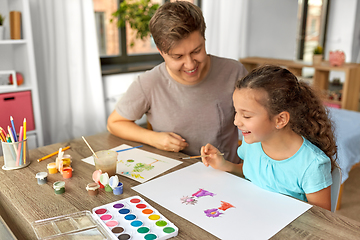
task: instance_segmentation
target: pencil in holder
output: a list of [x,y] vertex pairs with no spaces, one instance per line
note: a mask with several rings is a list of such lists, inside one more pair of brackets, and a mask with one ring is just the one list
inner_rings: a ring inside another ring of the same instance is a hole
[[10,142],[2,142],[2,147],[4,160],[4,164],[2,168],[2,169],[6,170],[10,170],[22,168],[27,166],[31,163],[30,162],[28,147],[27,141],[26,139],[22,141],[9,143]]

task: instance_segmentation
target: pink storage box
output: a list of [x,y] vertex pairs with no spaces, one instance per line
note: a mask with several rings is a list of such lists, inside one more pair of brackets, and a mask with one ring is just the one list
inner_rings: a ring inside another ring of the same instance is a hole
[[23,123],[24,118],[26,118],[26,130],[29,131],[34,130],[35,128],[32,103],[31,91],[24,91],[20,92],[16,92],[0,94],[0,125],[7,133],[7,126],[11,127],[10,116],[12,116],[14,120],[14,124],[17,132],[18,133]]
[[327,101],[323,102],[324,105],[330,107],[340,109],[341,107],[341,105],[336,103],[326,102]]

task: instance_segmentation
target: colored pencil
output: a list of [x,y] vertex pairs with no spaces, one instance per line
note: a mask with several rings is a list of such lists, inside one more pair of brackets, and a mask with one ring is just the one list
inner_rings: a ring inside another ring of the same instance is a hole
[[13,133],[10,126],[8,126],[8,133],[10,137],[12,143],[13,141],[14,143]]
[[[26,139],[27,137],[26,134],[26,118],[24,118],[23,123],[23,140],[27,140]],[[24,163],[25,165],[26,163],[26,143],[27,145],[26,141],[24,141],[23,149]]]
[[[11,128],[9,127],[11,126],[8,126],[8,130],[11,142],[11,143],[14,143],[15,142],[14,139]],[[13,144],[12,144],[13,147],[15,151],[15,154],[17,150],[15,145]]]
[[6,131],[1,127],[0,126],[0,130],[6,137]]
[[115,152],[121,152],[133,149],[143,147],[143,145],[139,145],[139,146],[132,147],[124,149],[118,150]]
[[0,130],[0,137],[2,142],[6,142],[6,137],[2,136],[4,135]]
[[[39,159],[37,159],[38,162],[42,161],[53,156],[57,155],[59,152],[60,151],[56,151],[56,152],[50,154],[43,157]],[[61,150],[64,151],[70,148],[70,146],[68,146],[64,148]]]
[[[14,147],[12,147],[9,145],[5,145],[8,146],[11,153],[13,157],[13,160],[16,161],[16,149],[14,145],[12,145]],[[7,134],[7,142],[11,144],[11,138],[9,134]],[[2,150],[5,152],[5,149]]]
[[18,141],[15,127],[13,118],[14,117],[10,116],[10,120],[12,127],[14,141],[17,142]]
[[23,126],[20,127],[19,135],[19,139],[17,153],[16,166],[19,166],[20,162],[21,161],[23,160],[21,159],[20,159],[22,155],[23,155],[21,151],[22,149],[22,143],[21,143],[23,135]]
[[0,128],[0,132],[1,136],[5,139],[5,143],[7,140],[6,134],[7,135],[3,128],[1,126]]
[[[180,157],[180,159],[189,159],[198,158],[207,157],[211,155],[200,155],[198,156],[184,157]],[[216,155],[220,155],[221,156],[225,154],[223,153],[219,153]]]

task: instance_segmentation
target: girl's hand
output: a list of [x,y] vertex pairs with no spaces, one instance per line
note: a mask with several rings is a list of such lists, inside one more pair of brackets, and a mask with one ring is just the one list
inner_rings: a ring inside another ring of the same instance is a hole
[[202,157],[202,161],[203,163],[206,167],[210,166],[215,169],[224,170],[222,171],[227,171],[226,167],[225,169],[226,161],[220,154],[220,151],[212,145],[211,144],[207,144],[206,146],[201,147],[201,155],[210,155],[206,157]]

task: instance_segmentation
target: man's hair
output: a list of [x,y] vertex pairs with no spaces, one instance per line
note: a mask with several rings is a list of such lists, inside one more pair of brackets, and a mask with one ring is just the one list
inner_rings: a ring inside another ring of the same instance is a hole
[[164,4],[159,8],[151,19],[149,25],[150,31],[157,47],[161,52],[168,54],[171,48],[179,41],[188,37],[192,33],[198,30],[205,40],[205,32],[206,26],[202,12],[200,8],[193,4],[189,2],[185,1],[177,1],[175,2],[168,2]]

